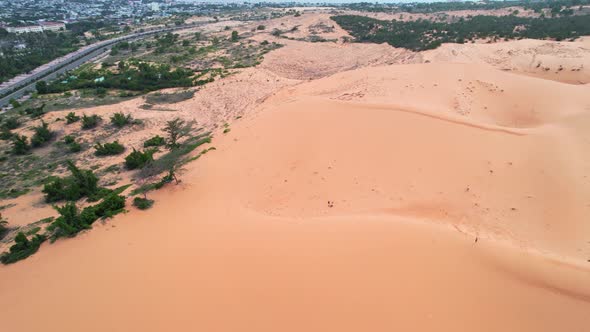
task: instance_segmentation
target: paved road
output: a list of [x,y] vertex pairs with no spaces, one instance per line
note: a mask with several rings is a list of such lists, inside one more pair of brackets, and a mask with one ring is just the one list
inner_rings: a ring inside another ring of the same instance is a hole
[[63,60],[45,69],[30,75],[10,86],[1,89],[0,92],[0,107],[7,105],[12,98],[17,99],[21,97],[29,92],[34,91],[36,82],[40,80],[50,80],[67,71],[74,69],[101,54],[111,49],[117,42],[139,39],[158,33],[180,30],[206,24],[211,22],[196,22],[190,25],[185,25],[169,28],[152,30],[113,39],[93,44],[93,45],[82,52],[78,51],[62,57]]

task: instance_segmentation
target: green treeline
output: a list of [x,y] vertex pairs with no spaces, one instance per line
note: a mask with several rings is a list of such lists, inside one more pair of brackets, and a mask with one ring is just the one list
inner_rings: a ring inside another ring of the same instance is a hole
[[63,77],[61,81],[57,80],[49,84],[37,84],[37,90],[40,94],[51,93],[59,93],[76,89],[118,89],[138,91],[153,91],[166,88],[177,87],[185,87],[194,85],[191,77],[194,73],[188,69],[180,68],[172,69],[168,64],[151,64],[137,61],[127,64],[121,61],[117,72],[106,69],[89,69],[77,72],[77,76]]
[[571,39],[590,34],[590,18],[586,16],[573,16],[550,18],[529,18],[513,16],[475,16],[470,19],[461,19],[455,23],[435,22],[423,20],[404,22],[394,20],[390,21],[383,21],[362,16],[344,15],[331,18],[360,42],[387,43],[393,46],[418,51],[437,48],[443,43],[463,43],[481,38],[521,39],[521,38],[562,40]]
[[[0,51],[3,55],[0,62],[0,83],[20,74],[28,72],[39,66],[49,62],[54,59],[65,55],[78,49],[79,45],[79,41],[77,37],[69,33],[42,32],[42,33],[8,34],[2,37]],[[22,49],[14,46],[20,46],[24,47]]]
[[553,13],[558,12],[563,7],[572,7],[590,4],[590,0],[550,0],[530,1],[532,0],[520,1],[496,1],[474,2],[470,1],[452,2],[414,3],[399,4],[377,3],[372,3],[366,2],[347,4],[342,6],[351,9],[372,12],[397,12],[420,13],[432,13],[446,11],[477,10],[492,10],[518,6],[527,9],[531,9],[538,13],[545,8],[550,8]]

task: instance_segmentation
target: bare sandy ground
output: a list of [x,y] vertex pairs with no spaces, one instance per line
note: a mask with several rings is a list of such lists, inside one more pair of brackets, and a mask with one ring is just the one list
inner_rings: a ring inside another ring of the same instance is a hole
[[535,57],[546,65],[584,65],[588,58],[587,42],[564,43],[523,41],[489,45],[444,46],[438,50],[418,54],[380,45],[313,43],[286,40],[285,47],[267,55],[262,64],[200,88],[193,99],[167,106],[171,111],[140,110],[141,99],[84,111],[105,113],[123,110],[145,120],[145,130],[119,136],[131,145],[138,144],[172,116],[180,115],[212,129],[228,121],[232,132],[214,137],[215,151],[189,165],[180,185],[167,187],[150,195],[157,201],[150,211],[134,210],[100,224],[76,238],[44,245],[36,255],[14,265],[0,267],[0,310],[6,331],[165,331],[170,330],[255,331],[585,331],[590,324],[590,292],[589,155],[590,97],[588,84],[526,72],[530,50],[548,49]]
[[590,39],[586,37],[573,42],[562,42],[535,40],[529,39],[486,44],[445,44],[434,50],[430,50],[422,53],[424,61],[434,62],[473,63],[487,64],[502,70],[515,72],[542,78],[574,84],[585,84],[590,83]]

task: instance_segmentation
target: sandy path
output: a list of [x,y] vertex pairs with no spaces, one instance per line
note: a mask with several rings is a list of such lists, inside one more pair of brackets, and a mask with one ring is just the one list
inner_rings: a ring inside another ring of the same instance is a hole
[[[412,112],[370,106],[370,100],[332,100],[330,94],[305,93],[312,81],[268,99],[254,116],[235,122],[230,133],[215,139],[217,150],[191,165],[182,185],[169,187],[153,195],[157,204],[148,212],[133,211],[76,238],[47,245],[35,256],[12,266],[0,268],[0,307],[4,314],[3,329],[19,331],[131,331],[193,330],[218,331],[389,331],[396,330],[437,331],[584,331],[590,324],[590,283],[587,205],[583,198],[590,194],[589,183],[582,181],[590,161],[581,151],[587,148],[587,112],[572,113],[516,136],[443,120],[452,115],[439,111],[439,119]],[[465,122],[482,123],[482,119],[465,117]],[[569,93],[577,94],[577,86],[567,85]],[[487,79],[512,80],[513,76]],[[334,88],[332,80],[323,89]]]

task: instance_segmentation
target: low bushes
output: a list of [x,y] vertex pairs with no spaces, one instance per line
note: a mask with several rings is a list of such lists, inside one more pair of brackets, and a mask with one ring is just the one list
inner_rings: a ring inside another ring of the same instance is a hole
[[102,119],[101,117],[95,114],[88,117],[85,113],[82,117],[82,129],[91,129],[96,127]]
[[150,199],[139,197],[135,197],[133,201],[133,205],[135,206],[139,209],[144,210],[148,209],[153,205],[154,201]]
[[28,143],[28,139],[26,136],[22,135],[15,135],[13,138],[13,144],[12,153],[16,155],[23,155],[27,153],[30,149],[30,145]]
[[95,150],[95,155],[98,156],[105,156],[116,155],[120,154],[125,150],[124,146],[119,143],[118,141],[115,141],[111,143],[103,143],[105,144],[98,143],[94,146]]
[[49,182],[45,184],[42,191],[45,195],[45,200],[49,203],[64,200],[74,201],[86,196],[87,197],[93,196],[99,191],[98,182],[98,178],[89,170],[82,170],[78,168],[69,160],[66,165],[72,174],[70,177],[62,178],[54,178]]
[[0,239],[2,239],[5,234],[8,230],[8,223],[6,220],[2,219],[2,216],[0,216]]
[[12,130],[18,128],[20,125],[20,123],[16,117],[9,117],[5,119],[6,120],[2,123],[2,127],[3,129]]
[[81,144],[75,141],[75,137],[71,135],[68,135],[64,137],[64,142],[68,148],[69,152],[74,153],[81,151]]
[[150,149],[143,151],[138,151],[134,149],[125,159],[125,164],[127,168],[131,170],[136,169],[143,168],[147,164],[153,161],[153,155],[155,151]]
[[190,90],[181,91],[170,93],[156,93],[150,94],[145,97],[146,102],[152,104],[164,104],[177,103],[186,100],[190,99],[195,95],[195,91]]
[[55,207],[60,215],[47,229],[52,232],[52,241],[61,237],[73,237],[81,231],[90,228],[93,223],[100,218],[104,218],[111,217],[123,211],[125,206],[125,197],[112,193],[104,198],[100,203],[93,206],[86,207],[80,212],[75,203],[69,202],[60,207]]
[[71,124],[76,122],[80,120],[80,117],[78,116],[73,112],[69,112],[66,116],[65,118],[66,120],[66,124]]
[[43,104],[39,107],[33,107],[25,109],[24,112],[32,118],[38,118],[45,114],[44,107],[45,109],[45,104]]
[[121,128],[133,122],[133,119],[130,114],[125,115],[124,113],[120,112],[113,114],[110,119],[111,120],[111,124],[118,128]]
[[158,135],[155,136],[149,139],[144,142],[144,146],[145,148],[150,147],[157,147],[162,146],[166,144],[165,138],[162,137]]
[[4,264],[10,264],[15,262],[26,258],[32,255],[37,252],[40,246],[47,238],[43,235],[34,235],[30,241],[23,232],[19,232],[15,238],[15,244],[11,246],[8,252],[4,253],[0,256],[0,261]]
[[33,128],[34,132],[34,134],[31,139],[31,145],[34,147],[39,147],[50,141],[53,137],[54,133],[49,130],[48,125],[46,122],[42,121],[41,125]]

